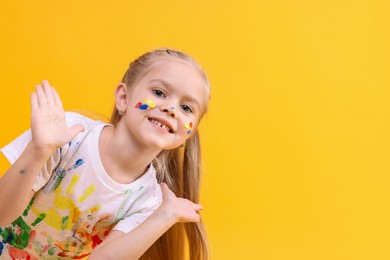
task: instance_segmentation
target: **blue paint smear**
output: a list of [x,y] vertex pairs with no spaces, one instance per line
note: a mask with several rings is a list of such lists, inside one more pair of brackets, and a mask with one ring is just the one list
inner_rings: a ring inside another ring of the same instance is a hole
[[78,159],[75,163],[73,167],[76,168],[80,166],[84,163],[84,160],[82,159]]
[[2,243],[5,244],[6,244],[10,242],[14,239],[14,235],[11,227],[6,227],[5,229],[1,229],[0,227],[0,235],[3,239]]
[[78,159],[73,166],[68,169],[69,172],[70,170],[75,169],[80,166],[84,163],[84,160],[82,159]]
[[147,104],[144,104],[140,106],[139,109],[144,110],[145,110],[149,107],[148,106]]

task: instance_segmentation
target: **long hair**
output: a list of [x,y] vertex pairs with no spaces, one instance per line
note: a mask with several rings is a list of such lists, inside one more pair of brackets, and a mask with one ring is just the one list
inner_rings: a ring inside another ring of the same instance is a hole
[[[199,194],[201,178],[201,151],[199,133],[197,130],[188,138],[183,148],[177,148],[170,150],[164,150],[160,152],[153,162],[157,173],[157,179],[161,182],[165,182],[172,191],[179,197],[185,198],[195,203],[199,203]],[[143,260],[183,260],[187,254],[191,260],[205,260],[209,259],[209,250],[207,237],[203,222],[202,221],[195,223],[178,223],[173,226],[156,241],[144,254],[140,259]],[[207,98],[209,98],[210,88],[209,82],[206,74],[196,62],[191,57],[184,53],[176,50],[162,48],[147,53],[141,56],[131,63],[122,80],[130,89],[147,73],[153,63],[159,60],[169,57],[175,58],[185,62],[196,69],[202,78],[207,92]],[[118,110],[114,107],[110,122],[111,124],[116,125],[119,121],[121,117]],[[206,100],[205,105],[201,112],[201,117],[206,113],[208,100]],[[185,250],[188,246],[188,252]]]

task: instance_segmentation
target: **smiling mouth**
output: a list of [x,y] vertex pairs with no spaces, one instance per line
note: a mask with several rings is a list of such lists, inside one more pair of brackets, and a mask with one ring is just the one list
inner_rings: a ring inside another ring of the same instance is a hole
[[172,129],[168,126],[154,119],[150,118],[148,118],[150,122],[161,128],[166,130],[167,131],[172,134],[174,133]]

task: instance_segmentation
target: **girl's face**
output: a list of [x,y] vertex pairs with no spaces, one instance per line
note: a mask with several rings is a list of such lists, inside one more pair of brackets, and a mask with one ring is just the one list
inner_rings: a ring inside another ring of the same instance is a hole
[[126,103],[126,108],[117,108],[126,111],[122,119],[126,125],[130,134],[140,144],[164,150],[173,149],[183,144],[188,137],[193,134],[197,127],[207,98],[207,91],[203,80],[199,74],[194,68],[182,61],[167,58],[155,62],[144,76],[136,82],[134,87],[127,91]]

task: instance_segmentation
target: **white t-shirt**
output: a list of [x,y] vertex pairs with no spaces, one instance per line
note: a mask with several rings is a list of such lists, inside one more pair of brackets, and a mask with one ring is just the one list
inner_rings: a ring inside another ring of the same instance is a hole
[[[86,130],[78,135],[74,140],[56,151],[43,167],[33,186],[36,192],[28,207],[20,217],[9,226],[0,227],[0,259],[55,259],[64,258],[79,259],[88,256],[95,247],[102,242],[111,230],[117,230],[128,233],[141,223],[161,204],[162,198],[161,189],[157,181],[155,169],[152,164],[142,176],[130,184],[120,184],[111,179],[103,167],[99,153],[99,138],[105,123],[92,120],[76,113],[65,113],[68,126],[80,123],[84,125]],[[11,163],[15,162],[31,139],[30,129],[1,150]]]

